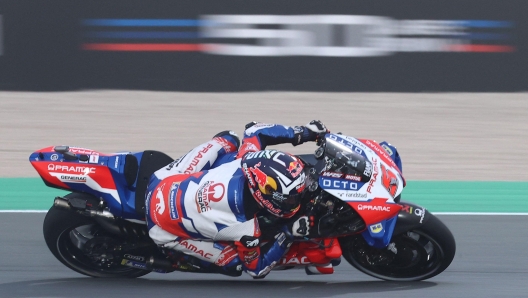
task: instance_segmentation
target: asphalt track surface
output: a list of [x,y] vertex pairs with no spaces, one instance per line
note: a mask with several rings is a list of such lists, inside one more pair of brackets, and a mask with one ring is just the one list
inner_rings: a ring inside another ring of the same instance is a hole
[[[244,124],[252,120],[290,125],[302,125],[312,119],[322,119],[334,133],[339,131],[355,137],[389,141],[397,145],[404,162],[404,172],[408,180],[495,181],[527,181],[526,168],[528,161],[528,93],[492,94],[448,94],[278,93],[273,92],[224,94],[110,91],[85,91],[79,92],[45,93],[0,92],[0,177],[37,177],[27,160],[31,152],[47,146],[63,144],[89,148],[106,153],[150,149],[164,151],[175,158],[223,129],[231,129],[242,134]],[[253,280],[247,275],[237,278],[214,275],[172,273],[164,275],[153,273],[135,280],[97,279],[82,276],[66,268],[53,257],[45,245],[42,233],[43,214],[0,213],[0,297],[142,297],[146,296],[207,297],[526,297],[528,293],[528,251],[526,247],[528,216],[513,216],[439,215],[452,231],[457,241],[457,253],[451,266],[443,274],[423,282],[401,283],[380,281],[360,273],[344,262],[330,276],[308,276],[301,270],[273,272],[264,280]],[[312,152],[316,146],[309,145],[301,148],[282,147],[293,153]]]
[[42,224],[45,214],[24,214],[0,213],[0,222],[2,238],[0,248],[0,297],[207,297],[377,297],[526,297],[528,289],[528,251],[525,246],[528,233],[526,216],[473,216],[443,215],[439,216],[453,232],[457,242],[457,253],[451,266],[441,274],[426,281],[405,283],[381,281],[362,274],[344,261],[332,276],[307,276],[303,270],[273,271],[263,280],[253,280],[246,274],[236,279],[219,275],[175,273],[164,274],[152,273],[137,279],[95,279],[78,274],[65,267],[51,255],[44,242],[42,234]]

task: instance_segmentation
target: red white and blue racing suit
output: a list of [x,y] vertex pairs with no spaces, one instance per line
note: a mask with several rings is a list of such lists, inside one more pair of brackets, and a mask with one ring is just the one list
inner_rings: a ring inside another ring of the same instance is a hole
[[284,143],[301,144],[303,127],[290,127],[281,125],[257,123],[245,130],[241,146],[237,151],[237,139],[229,134],[217,137],[195,148],[182,157],[154,173],[150,179],[146,197],[146,215],[150,237],[159,245],[219,266],[229,267],[241,265],[248,274],[255,277],[263,277],[269,272],[287,251],[288,247],[282,244],[284,239],[277,239],[266,252],[261,253],[260,239],[261,233],[258,222],[254,214],[248,214],[244,201],[244,189],[247,180],[241,169],[241,159],[246,153],[261,150],[267,146]]

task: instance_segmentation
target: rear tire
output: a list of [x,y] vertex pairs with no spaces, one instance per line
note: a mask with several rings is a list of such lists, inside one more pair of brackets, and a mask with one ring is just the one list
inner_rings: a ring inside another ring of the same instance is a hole
[[[48,212],[44,220],[43,228],[44,238],[48,247],[54,256],[62,263],[69,268],[81,274],[93,277],[110,277],[133,278],[142,276],[147,274],[151,271],[128,267],[119,264],[121,258],[114,253],[113,247],[121,244],[118,238],[107,233],[92,219],[68,210],[63,209],[53,206]],[[74,197],[93,200],[91,196],[84,194],[73,193],[65,196],[66,199]]]
[[392,281],[416,281],[428,279],[441,273],[450,265],[455,255],[456,245],[453,235],[445,225],[432,214],[428,221],[419,227],[392,237],[388,248],[380,249],[369,246],[361,235],[340,239],[344,258],[353,266],[360,271],[377,278]]

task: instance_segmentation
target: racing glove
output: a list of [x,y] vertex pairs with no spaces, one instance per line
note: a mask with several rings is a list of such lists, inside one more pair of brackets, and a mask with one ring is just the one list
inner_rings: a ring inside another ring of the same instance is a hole
[[304,237],[309,235],[310,231],[310,227],[313,225],[312,222],[308,216],[302,216],[299,218],[293,223],[292,228],[292,235],[296,237]]
[[264,278],[280,260],[289,249],[289,248],[293,242],[293,235],[289,232],[287,227],[283,227],[282,231],[275,235],[275,240],[271,245],[271,246],[265,253],[261,254],[259,246],[255,247],[247,245],[244,243],[236,242],[239,257],[242,262],[243,267],[246,272],[254,278]]
[[312,121],[305,125],[303,128],[301,140],[302,142],[311,141],[315,141],[323,135],[329,132],[329,131],[323,123],[322,121],[318,120],[312,120]]

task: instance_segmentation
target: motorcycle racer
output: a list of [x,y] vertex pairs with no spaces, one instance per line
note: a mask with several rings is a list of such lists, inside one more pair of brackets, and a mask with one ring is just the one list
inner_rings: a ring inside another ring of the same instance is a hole
[[300,208],[300,200],[305,187],[305,176],[302,162],[290,154],[275,150],[266,150],[266,146],[287,143],[295,146],[308,141],[313,141],[328,131],[322,121],[314,120],[304,126],[288,126],[252,122],[246,125],[242,145],[234,132],[225,131],[218,134],[211,140],[193,149],[188,153],[153,174],[149,182],[146,197],[146,215],[150,237],[160,246],[176,256],[181,253],[182,267],[175,269],[184,270],[190,265],[201,272],[216,272],[237,276],[243,270],[255,278],[265,277],[287,251],[293,240],[291,230],[284,225],[274,234],[274,241],[262,243],[261,218],[256,216],[263,212],[275,219],[287,219],[293,217]]

